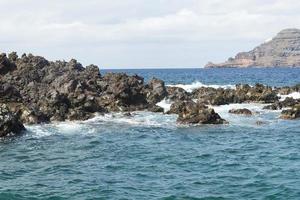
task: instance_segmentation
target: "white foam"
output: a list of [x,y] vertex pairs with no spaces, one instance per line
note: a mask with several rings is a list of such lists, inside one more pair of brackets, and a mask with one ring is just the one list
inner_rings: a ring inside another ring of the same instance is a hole
[[62,122],[53,124],[53,125],[59,132],[67,134],[73,134],[71,133],[82,132],[80,131],[84,128],[82,123],[74,121],[75,122]]
[[182,84],[168,85],[166,86],[173,87],[178,87],[183,89],[188,92],[191,92],[196,89],[202,87],[208,87],[217,88],[215,89],[219,88],[230,89],[234,89],[236,88],[235,85],[218,85],[214,84],[210,85],[204,84],[198,81],[196,82],[195,82],[191,84]]
[[280,97],[280,101],[282,101],[289,97],[293,98],[294,99],[300,99],[300,92],[295,92],[291,93],[287,95],[279,95],[281,94],[277,95]]
[[158,106],[164,109],[164,112],[168,112],[170,109],[172,103],[174,103],[170,100],[165,98],[166,99],[164,99],[160,102],[156,104]]
[[167,115],[160,113],[155,113],[143,111],[140,111],[136,112],[132,112],[130,116],[127,116],[122,113],[111,113],[103,115],[99,115],[92,119],[86,121],[85,123],[103,123],[101,122],[116,124],[125,124],[135,126],[156,127],[172,127],[176,126],[176,115]]
[[[278,114],[282,111],[278,111],[266,110],[262,108],[267,105],[265,104],[253,103],[245,103],[241,104],[233,104],[217,106],[211,106],[223,119],[227,120],[230,124],[237,125],[247,126],[251,126],[255,125],[257,121],[272,122],[278,118]],[[239,115],[229,113],[230,108],[231,109],[242,109],[244,108],[248,109],[254,114],[250,116]]]
[[47,125],[29,125],[25,126],[26,130],[30,132],[31,134],[31,136],[39,138],[42,137],[46,137],[54,134],[54,132],[48,129],[50,127]]

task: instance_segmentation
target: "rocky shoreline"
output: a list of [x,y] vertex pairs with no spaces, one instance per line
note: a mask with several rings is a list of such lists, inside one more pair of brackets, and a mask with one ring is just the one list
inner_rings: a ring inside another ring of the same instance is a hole
[[[202,87],[190,92],[178,87],[169,87],[161,80],[154,78],[146,84],[143,78],[137,75],[132,76],[122,73],[109,73],[102,76],[99,69],[95,64],[84,67],[74,59],[68,62],[62,61],[49,61],[42,57],[29,54],[24,54],[20,57],[15,52],[0,55],[0,137],[21,133],[25,129],[23,124],[31,124],[48,123],[56,121],[77,120],[86,120],[94,117],[96,113],[121,112],[129,112],[146,110],[153,112],[164,112],[163,108],[155,105],[165,99],[172,100],[171,110],[164,114],[178,114],[178,123],[187,124],[228,124],[209,105],[223,105],[233,103],[258,102],[271,104],[264,109],[273,109],[291,108],[282,112],[282,119],[294,119],[300,117],[300,100],[288,98],[281,102],[278,95],[284,95],[300,91],[300,84],[292,87],[274,88],[258,84],[254,86],[244,85],[236,85],[236,89],[230,89]],[[231,112],[238,114],[250,114],[245,110]]]

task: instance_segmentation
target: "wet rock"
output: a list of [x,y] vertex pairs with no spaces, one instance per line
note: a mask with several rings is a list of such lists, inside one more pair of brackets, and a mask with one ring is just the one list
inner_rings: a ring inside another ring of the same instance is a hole
[[163,108],[156,105],[150,107],[149,106],[148,111],[153,112],[162,112],[160,113],[164,112],[164,109]]
[[233,109],[229,110],[229,113],[233,114],[246,115],[252,115],[253,113],[248,109],[244,108],[242,109]]
[[256,125],[259,126],[263,125],[268,124],[268,122],[262,121],[256,121]]
[[300,118],[300,104],[298,104],[292,107],[292,108],[287,110],[283,110],[281,113],[281,118],[284,119],[295,119]]
[[12,134],[20,134],[25,128],[16,115],[13,114],[8,108],[5,104],[0,104],[0,137],[3,137]]
[[276,110],[281,110],[283,108],[292,107],[299,103],[299,100],[294,99],[290,97],[287,97],[285,100],[281,101],[277,101],[274,103],[270,105],[265,106],[263,109]]
[[169,113],[177,113],[178,115],[177,122],[183,124],[223,124],[227,122],[219,116],[212,108],[208,108],[208,107],[200,103],[196,103],[192,101],[179,101],[172,104],[171,109]]
[[263,109],[270,110],[278,110],[282,109],[282,105],[281,102],[276,102],[274,103],[263,107]]

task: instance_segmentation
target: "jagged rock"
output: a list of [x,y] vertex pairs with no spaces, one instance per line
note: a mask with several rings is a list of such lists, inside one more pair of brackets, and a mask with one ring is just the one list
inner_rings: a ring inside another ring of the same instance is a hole
[[229,113],[233,114],[248,115],[252,115],[252,112],[248,109],[244,108],[242,109],[233,109],[229,110]]
[[175,87],[167,87],[166,90],[167,88],[168,99],[173,100],[171,101],[176,101],[180,100],[178,101],[190,100],[190,96],[188,92],[186,92],[183,88]]
[[295,119],[300,118],[300,104],[298,104],[292,107],[292,108],[287,110],[283,110],[281,113],[281,118],[284,119]]
[[13,114],[8,108],[5,104],[0,104],[0,137],[3,137],[12,134],[18,134],[22,132],[25,128],[21,122],[19,120],[16,115]]
[[151,79],[145,89],[146,97],[147,101],[150,105],[154,105],[159,102],[163,100],[167,95],[167,93],[165,85],[163,81],[155,78]]
[[140,110],[144,109],[148,107],[146,96],[144,93],[144,82],[143,78],[136,75],[134,76],[129,76],[123,73],[117,74],[109,73],[104,76],[100,84],[103,88],[102,89],[103,91],[100,96],[99,101],[102,107],[106,108],[110,111],[129,111]]
[[299,103],[299,100],[294,99],[290,97],[286,97],[288,98],[284,98],[286,99],[282,101],[277,101],[274,103],[266,106],[262,109],[276,110],[279,110],[283,108],[289,107],[293,107],[295,105]]
[[300,66],[300,29],[285,29],[280,32],[271,40],[264,43],[250,51],[246,52],[239,53],[233,58],[229,58],[225,63],[216,64],[209,62],[205,67],[209,68],[230,67],[239,67],[243,68],[248,67],[291,67]]
[[276,91],[270,87],[259,84],[254,85],[256,86],[251,87],[248,85],[237,85],[235,89],[228,89],[218,88],[218,89],[207,87],[202,87],[197,89],[192,92],[192,97],[200,102],[205,104],[218,105],[223,105],[233,103],[253,102],[272,103],[278,101],[279,97],[277,95]]
[[2,75],[6,74],[11,71],[13,71],[16,67],[16,65],[9,60],[6,55],[7,54],[2,53],[1,55],[0,53],[0,75]]
[[219,116],[212,108],[208,108],[208,107],[200,103],[196,103],[192,101],[177,101],[171,105],[171,109],[168,113],[174,113],[178,114],[177,122],[183,124],[223,124],[227,122]]

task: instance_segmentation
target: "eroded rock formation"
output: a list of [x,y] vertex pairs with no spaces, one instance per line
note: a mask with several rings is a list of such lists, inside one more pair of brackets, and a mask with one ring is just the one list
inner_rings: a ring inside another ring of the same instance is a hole
[[210,68],[231,67],[237,68],[256,67],[300,67],[300,29],[285,29],[278,33],[273,39],[262,44],[252,50],[248,52],[243,52],[239,53],[233,58],[229,58],[226,62],[217,64],[210,62],[204,67]]

